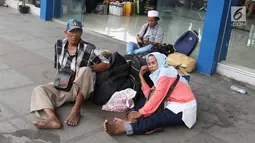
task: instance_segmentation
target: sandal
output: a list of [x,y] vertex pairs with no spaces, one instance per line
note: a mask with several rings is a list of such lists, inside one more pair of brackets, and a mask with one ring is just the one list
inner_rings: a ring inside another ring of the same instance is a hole
[[155,133],[155,132],[159,132],[163,130],[163,128],[157,128],[153,130],[145,133],[145,135],[149,135]]

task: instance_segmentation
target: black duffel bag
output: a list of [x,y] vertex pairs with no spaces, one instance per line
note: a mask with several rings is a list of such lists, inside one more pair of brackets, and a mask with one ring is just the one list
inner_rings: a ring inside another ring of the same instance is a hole
[[174,53],[176,51],[174,47],[172,46],[174,45],[168,44],[164,44],[157,47],[153,47],[152,49],[152,52],[158,52],[163,54],[167,56],[170,54]]
[[[134,99],[135,102],[136,100],[139,96],[143,96],[143,94],[141,88],[141,84],[139,74],[141,67],[147,64],[146,59],[146,55],[148,55],[148,53],[142,53],[144,54],[127,55],[123,57],[129,62],[131,66],[130,67],[129,73],[130,77],[128,81],[127,82],[128,84],[132,83],[133,86],[131,88],[138,92],[137,93]],[[148,85],[151,87],[153,86],[153,83],[149,77],[150,72],[146,72],[144,75],[144,78]]]
[[95,89],[92,97],[91,98],[94,103],[98,105],[102,105],[106,103],[116,91],[120,91],[125,89],[128,88],[132,87],[132,83],[130,82],[128,82],[129,76],[130,63],[126,62],[126,61],[118,52],[114,52],[109,59],[110,63],[110,68],[107,70],[102,72],[98,72],[96,78]]

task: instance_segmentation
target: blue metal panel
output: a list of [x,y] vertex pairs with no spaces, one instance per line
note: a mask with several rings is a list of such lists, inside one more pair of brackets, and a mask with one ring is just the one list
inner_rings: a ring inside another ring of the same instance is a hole
[[201,42],[200,47],[199,55],[197,61],[197,71],[207,74],[211,75],[215,73],[219,57],[222,40],[224,32],[227,15],[226,12],[229,8],[229,0],[209,0],[208,2],[208,6],[204,23],[204,28]]
[[53,6],[54,0],[41,0],[40,3],[40,17],[41,19],[46,21],[48,20],[52,20],[53,16]]

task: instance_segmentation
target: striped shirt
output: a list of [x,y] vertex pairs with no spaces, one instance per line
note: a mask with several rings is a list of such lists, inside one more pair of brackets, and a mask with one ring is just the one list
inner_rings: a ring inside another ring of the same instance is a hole
[[[61,68],[66,68],[70,69],[74,71],[77,71],[79,68],[84,67],[95,65],[100,63],[101,62],[109,64],[109,62],[94,45],[86,42],[82,40],[80,40],[77,51],[75,55],[69,55],[67,47],[68,39],[66,38],[61,38],[56,41],[55,46],[54,66],[54,68],[58,70]],[[94,82],[95,83],[96,76],[95,72],[93,72],[93,76]]]
[[55,44],[55,57],[54,68],[59,69],[62,67],[68,68],[74,70],[72,71],[76,71],[79,68],[83,67],[90,66],[97,64],[101,63],[99,62],[109,63],[108,59],[106,59],[96,47],[92,44],[86,42],[82,40],[80,40],[80,42],[78,45],[78,49],[75,55],[74,56],[70,55],[69,54],[67,50],[67,38],[61,38],[63,39],[58,39],[56,43]]

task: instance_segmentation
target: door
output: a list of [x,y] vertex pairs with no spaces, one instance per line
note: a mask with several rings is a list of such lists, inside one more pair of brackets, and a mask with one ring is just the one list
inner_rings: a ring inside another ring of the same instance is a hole
[[75,19],[81,21],[83,24],[84,18],[85,4],[85,0],[54,0],[54,18],[57,19],[62,20],[60,21],[66,22],[70,19]]

